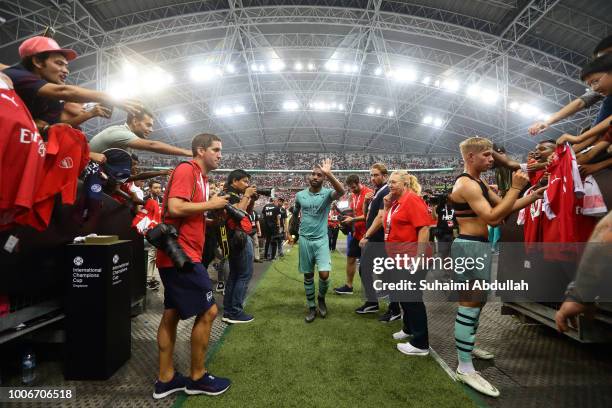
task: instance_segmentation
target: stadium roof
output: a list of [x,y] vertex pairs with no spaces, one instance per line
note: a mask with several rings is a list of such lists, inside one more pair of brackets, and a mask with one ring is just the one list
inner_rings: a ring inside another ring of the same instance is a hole
[[[457,152],[457,143],[469,135],[487,136],[517,153],[533,148],[533,139],[526,134],[528,124],[555,111],[585,90],[577,75],[599,40],[612,33],[611,1],[533,0],[440,0],[422,1],[362,0],[220,0],[198,1],[143,0],[67,0],[43,1],[19,0],[1,3],[0,63],[16,63],[18,43],[52,25],[60,45],[78,50],[80,58],[71,63],[70,82],[144,100],[157,114],[154,138],[185,146],[196,132],[209,131],[224,137],[224,151],[353,151],[425,153],[433,154]],[[544,135],[554,137],[565,131],[576,133],[593,116],[593,108],[566,121]],[[85,127],[90,135],[109,123],[95,120]],[[124,116],[113,116],[117,124]]]

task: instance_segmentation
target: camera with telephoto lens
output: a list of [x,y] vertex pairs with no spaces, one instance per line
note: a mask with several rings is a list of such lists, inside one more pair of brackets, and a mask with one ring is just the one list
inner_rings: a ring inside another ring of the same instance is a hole
[[181,247],[178,242],[178,231],[174,225],[162,223],[147,231],[145,237],[150,244],[164,252],[172,261],[175,267],[182,272],[192,272],[194,264]]
[[[235,222],[240,223],[240,222],[243,218],[247,216],[247,213],[239,209],[228,203],[224,207],[229,217],[233,219]],[[223,191],[218,194],[219,197],[227,196],[228,194],[229,193]]]
[[272,189],[270,188],[259,188],[255,191],[257,195],[261,195],[269,197],[272,196]]
[[339,201],[336,205],[337,210],[339,213],[338,217],[340,222],[340,230],[346,235],[353,231],[353,223],[346,224],[341,223],[345,218],[350,217],[354,217],[354,211],[349,205],[348,201]]

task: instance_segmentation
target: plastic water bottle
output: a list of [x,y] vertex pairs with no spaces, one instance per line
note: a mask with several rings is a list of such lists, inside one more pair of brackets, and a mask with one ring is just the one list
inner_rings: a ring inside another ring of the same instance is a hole
[[35,377],[36,359],[35,354],[31,351],[25,351],[22,361],[22,383],[26,385],[33,383]]

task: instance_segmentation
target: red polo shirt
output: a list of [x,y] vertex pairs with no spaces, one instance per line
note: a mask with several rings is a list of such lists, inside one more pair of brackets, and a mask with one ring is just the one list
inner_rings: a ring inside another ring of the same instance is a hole
[[[208,182],[207,178],[203,176],[201,169],[197,163],[192,161],[189,163],[180,163],[173,172],[171,184],[167,188],[164,198],[164,207],[169,198],[181,198],[188,201],[196,203],[208,201]],[[205,221],[204,214],[199,214],[190,217],[176,218],[166,216],[165,222],[175,225],[179,232],[178,243],[193,262],[201,262],[202,253],[205,240]],[[171,259],[162,251],[158,249],[156,265],[160,268],[174,267]]]
[[[373,190],[367,187],[362,185],[360,190],[359,195],[351,194],[350,201],[350,206],[354,211],[354,217],[364,216],[363,206],[365,199],[365,195]],[[366,224],[365,220],[361,221],[354,222],[354,227],[353,238],[358,240],[362,239],[366,232]]]
[[389,210],[384,212],[384,218],[385,238],[387,253],[391,256],[398,254],[408,253],[414,255],[417,249],[416,243],[418,236],[418,229],[422,227],[435,225],[435,221],[431,215],[426,204],[423,199],[411,191],[406,191],[392,206]]

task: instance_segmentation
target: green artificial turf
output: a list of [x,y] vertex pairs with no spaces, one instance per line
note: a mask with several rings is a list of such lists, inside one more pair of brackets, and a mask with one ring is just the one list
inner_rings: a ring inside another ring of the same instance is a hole
[[[246,306],[246,311],[256,317],[253,323],[229,326],[217,348],[209,352],[208,368],[213,374],[231,378],[232,386],[225,394],[215,397],[201,396],[179,397],[175,406],[192,407],[452,407],[475,407],[474,403],[464,392],[461,386],[451,380],[432,357],[409,357],[398,352],[391,334],[401,328],[400,322],[384,325],[378,322],[375,314],[360,316],[353,312],[361,303],[358,275],[355,280],[357,293],[351,296],[340,296],[333,294],[332,288],[344,284],[346,258],[342,254],[332,253],[333,268],[327,302],[329,314],[326,319],[317,318],[312,324],[306,324],[303,319],[306,309],[302,277],[297,270],[297,245],[284,258],[273,263],[258,283]],[[318,276],[315,280],[318,290]]]

